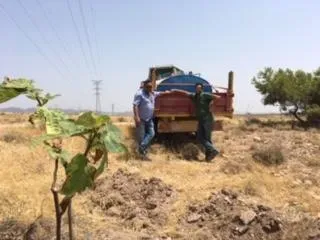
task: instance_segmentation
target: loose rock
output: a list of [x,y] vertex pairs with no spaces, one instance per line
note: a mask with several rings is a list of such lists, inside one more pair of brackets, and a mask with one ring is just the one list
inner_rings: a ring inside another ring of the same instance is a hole
[[192,214],[188,217],[187,222],[189,223],[193,223],[198,221],[199,219],[200,221],[201,215],[199,214]]
[[250,210],[247,211],[243,212],[242,212],[240,216],[240,219],[243,224],[246,225],[250,224],[256,217],[256,213],[254,211]]

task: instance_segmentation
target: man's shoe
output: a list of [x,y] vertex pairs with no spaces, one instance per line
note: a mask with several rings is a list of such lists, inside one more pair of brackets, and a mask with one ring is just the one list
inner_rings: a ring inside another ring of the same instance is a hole
[[211,151],[207,153],[206,154],[206,161],[208,161],[208,162],[213,160],[219,153],[218,151]]
[[146,155],[146,151],[140,146],[139,145],[138,152],[140,155]]

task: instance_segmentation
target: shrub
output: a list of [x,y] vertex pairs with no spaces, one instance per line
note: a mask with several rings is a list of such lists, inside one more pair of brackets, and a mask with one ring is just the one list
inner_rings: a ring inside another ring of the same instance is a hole
[[196,144],[192,143],[188,143],[182,147],[181,152],[183,158],[187,160],[198,160],[198,156],[200,151]]
[[24,136],[20,134],[22,133],[14,132],[8,132],[1,136],[0,140],[7,143],[22,143],[27,141],[27,138]]
[[314,167],[312,168],[316,167],[320,167],[320,159],[316,158],[311,159],[307,160],[306,165],[309,167]]
[[311,106],[311,107],[307,109],[306,113],[307,115],[307,119],[310,124],[315,125],[320,127],[320,106],[316,105],[315,105]]
[[254,151],[252,155],[253,159],[260,163],[261,163],[267,166],[276,165],[278,165],[284,162],[285,159],[282,151],[281,146],[274,144],[273,145],[260,147],[257,147]]
[[255,117],[249,117],[249,118],[245,120],[247,121],[245,121],[247,125],[256,124],[260,124],[263,122],[261,120]]
[[127,121],[125,117],[119,117],[118,120],[118,122],[126,122]]

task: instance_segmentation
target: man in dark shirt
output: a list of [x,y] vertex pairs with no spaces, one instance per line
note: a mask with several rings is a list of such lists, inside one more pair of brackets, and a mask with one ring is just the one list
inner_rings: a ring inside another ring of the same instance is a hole
[[213,126],[214,122],[214,117],[211,111],[211,105],[214,98],[219,98],[219,96],[203,92],[203,86],[201,83],[197,83],[195,87],[196,87],[196,93],[190,93],[186,91],[180,90],[173,90],[176,92],[182,92],[188,94],[192,99],[196,109],[196,117],[198,121],[197,136],[198,139],[205,149],[206,161],[210,161],[216,157],[220,153],[215,147],[212,141],[211,136]]

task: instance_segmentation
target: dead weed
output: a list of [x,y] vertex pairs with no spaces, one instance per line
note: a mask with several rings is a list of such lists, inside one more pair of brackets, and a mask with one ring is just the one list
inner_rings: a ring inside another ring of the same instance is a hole
[[266,145],[255,146],[253,147],[253,151],[252,156],[254,160],[267,166],[276,165],[278,165],[284,162],[285,160],[285,158],[281,146],[277,144],[271,144],[273,145],[265,146]]

